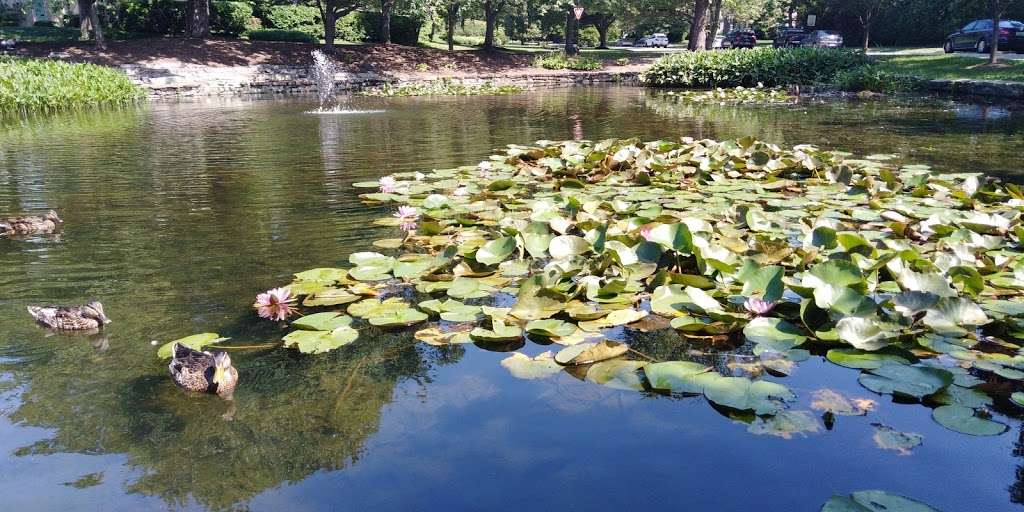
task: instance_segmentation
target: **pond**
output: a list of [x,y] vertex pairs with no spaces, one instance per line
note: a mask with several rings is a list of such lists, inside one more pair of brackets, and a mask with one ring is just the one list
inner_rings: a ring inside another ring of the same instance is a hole
[[[767,107],[680,104],[661,93],[627,86],[534,91],[523,95],[459,98],[357,98],[353,107],[381,112],[327,116],[302,114],[314,103],[307,99],[255,100],[217,99],[155,104],[134,109],[9,121],[0,126],[0,213],[58,209],[66,222],[59,235],[0,241],[0,492],[10,510],[176,509],[199,510],[415,510],[614,509],[817,510],[831,495],[876,488],[917,498],[941,510],[1016,510],[1024,503],[1024,415],[1010,404],[997,404],[993,418],[1011,427],[997,437],[972,437],[941,428],[919,404],[895,403],[858,385],[858,373],[813,356],[782,381],[800,397],[794,408],[806,411],[814,393],[824,388],[876,403],[866,416],[838,416],[828,429],[815,412],[813,425],[787,437],[766,434],[726,416],[704,399],[621,390],[586,382],[567,371],[539,380],[517,380],[499,362],[509,355],[469,344],[438,348],[414,341],[410,331],[369,337],[327,354],[310,356],[272,346],[230,352],[242,379],[233,401],[187,396],[174,387],[152,344],[206,331],[231,337],[231,344],[256,346],[276,342],[288,331],[255,317],[250,306],[254,295],[308,268],[339,265],[396,230],[371,223],[392,207],[363,205],[351,184],[394,173],[472,165],[506,144],[548,139],[625,137],[730,139],[750,135],[782,145],[809,143],[859,154],[894,153],[944,172],[977,171],[1021,182],[1024,108],[936,99],[868,101],[821,100]],[[36,303],[76,303],[100,297],[113,322],[101,335],[54,335],[32,324],[24,306]],[[668,332],[628,332],[629,345],[656,358],[691,358],[727,372],[744,354],[715,354],[713,348]],[[892,431],[919,434],[921,445],[897,450],[886,443]],[[533,356],[551,348],[530,341],[519,351]]]

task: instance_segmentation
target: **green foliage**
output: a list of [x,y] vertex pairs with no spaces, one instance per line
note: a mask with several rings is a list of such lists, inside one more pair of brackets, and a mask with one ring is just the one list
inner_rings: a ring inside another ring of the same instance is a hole
[[833,81],[838,88],[845,91],[902,92],[918,90],[922,87],[922,79],[912,76],[897,74],[886,70],[876,65],[866,65],[857,68],[839,71]]
[[385,85],[381,87],[363,91],[359,94],[370,96],[386,96],[390,97],[401,96],[416,96],[433,95],[456,96],[491,95],[514,94],[524,92],[525,88],[514,85],[496,85],[489,82],[475,85],[455,82],[448,78],[444,78],[430,82],[419,84],[408,84],[397,86]]
[[0,26],[0,39],[15,39],[20,42],[25,43],[31,42],[36,43],[43,43],[73,41],[78,41],[80,34],[80,30],[71,28],[31,27],[12,27]]
[[0,58],[0,112],[50,111],[91,106],[131,104],[144,98],[144,92],[132,83],[127,76],[115,69],[89,64],[75,64],[45,60],[27,60],[7,58]]
[[155,0],[151,3],[133,0],[121,2],[97,4],[105,24],[104,29],[108,36],[112,38],[125,38],[137,34],[179,34],[184,32],[185,3],[172,0]]
[[315,7],[300,5],[275,5],[268,8],[264,21],[265,26],[276,29],[305,32],[318,38],[323,36],[323,24],[319,10]]
[[952,55],[936,55],[932,56],[904,56],[888,58],[878,63],[882,68],[891,73],[901,75],[909,75],[925,79],[957,79],[1004,80],[1020,82],[1024,82],[1024,61],[1018,60],[1004,60],[1001,67],[994,67],[978,66],[983,62],[975,58]]
[[579,31],[577,43],[582,47],[597,47],[600,43],[600,35],[596,28],[592,26],[588,26]]
[[554,52],[544,55],[539,55],[534,62],[535,66],[547,69],[560,70],[566,69],[583,71],[600,69],[602,65],[600,61],[586,56],[569,57],[561,52]]
[[[357,11],[347,15],[338,22],[339,35],[344,31],[350,34],[361,34],[361,39],[350,39],[345,36],[344,40],[368,42],[378,42],[381,38],[380,32],[381,16],[378,12]],[[409,15],[392,15],[390,24],[391,32],[391,39],[393,43],[405,45],[414,45],[418,43],[420,28],[423,22],[422,17]]]
[[245,33],[250,40],[259,41],[272,41],[291,42],[316,43],[316,38],[311,34],[306,32],[295,30],[269,29],[258,29],[252,30]]
[[830,83],[839,71],[857,68],[867,64],[867,59],[861,52],[837,49],[798,48],[792,49],[756,48],[748,51],[698,52],[679,52],[659,59],[640,77],[646,85],[657,87],[684,87],[753,86],[759,83],[770,86],[796,84]]
[[253,6],[245,2],[232,1],[220,2],[210,2],[211,17],[210,22],[212,32],[213,31],[235,36],[243,33],[248,29],[253,16]]

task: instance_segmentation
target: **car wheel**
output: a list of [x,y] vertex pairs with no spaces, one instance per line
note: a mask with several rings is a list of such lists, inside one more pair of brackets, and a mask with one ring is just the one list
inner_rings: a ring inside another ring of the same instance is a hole
[[985,39],[980,39],[976,45],[976,49],[978,53],[983,54],[988,52],[988,45]]

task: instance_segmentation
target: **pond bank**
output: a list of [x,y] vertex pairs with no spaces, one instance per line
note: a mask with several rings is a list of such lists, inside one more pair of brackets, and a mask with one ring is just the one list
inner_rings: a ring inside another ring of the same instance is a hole
[[[134,82],[147,91],[150,97],[167,98],[190,96],[222,96],[313,92],[317,89],[307,66],[266,64],[245,66],[221,66],[185,65],[174,67],[159,67],[131,64],[120,67]],[[419,84],[444,79],[467,85],[490,83],[496,85],[514,85],[531,88],[557,87],[581,84],[612,83],[636,83],[641,70],[639,66],[624,66],[610,70],[582,72],[529,69],[492,73],[468,74],[389,74],[372,71],[338,72],[335,76],[335,87],[341,91],[353,91],[386,84],[397,85]]]

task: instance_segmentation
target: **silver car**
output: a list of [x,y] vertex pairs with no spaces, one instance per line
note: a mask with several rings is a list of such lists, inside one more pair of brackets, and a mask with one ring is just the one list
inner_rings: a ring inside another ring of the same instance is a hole
[[839,48],[843,46],[843,39],[841,35],[835,31],[823,30],[815,30],[805,37],[801,42],[800,46],[805,47],[830,48]]

